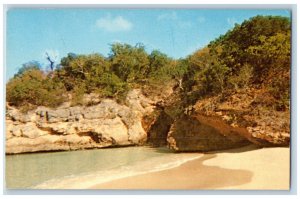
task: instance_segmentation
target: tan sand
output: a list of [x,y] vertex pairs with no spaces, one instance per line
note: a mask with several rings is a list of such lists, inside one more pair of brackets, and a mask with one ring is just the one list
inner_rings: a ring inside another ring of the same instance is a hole
[[178,189],[229,189],[256,190],[260,189],[267,190],[289,190],[289,169],[290,161],[289,156],[290,152],[290,148],[267,148],[257,149],[254,147],[247,147],[237,150],[231,150],[207,154],[200,158],[186,163],[178,167],[166,170],[139,175],[111,181],[109,182],[95,185],[90,189]]

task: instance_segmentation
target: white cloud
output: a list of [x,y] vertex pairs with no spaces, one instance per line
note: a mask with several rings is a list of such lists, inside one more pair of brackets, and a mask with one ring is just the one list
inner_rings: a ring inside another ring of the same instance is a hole
[[203,23],[207,20],[203,17],[198,17],[197,20],[199,23]]
[[103,29],[106,31],[111,32],[128,31],[132,29],[133,25],[131,22],[125,19],[121,16],[112,17],[109,15],[105,17],[103,17],[101,18],[96,21],[96,27],[102,29]]
[[236,22],[237,24],[237,20],[234,18],[227,18],[227,22],[229,25],[233,27],[235,24]]
[[178,18],[176,12],[172,11],[174,12],[162,14],[157,17],[157,20],[161,21],[164,20],[177,20]]

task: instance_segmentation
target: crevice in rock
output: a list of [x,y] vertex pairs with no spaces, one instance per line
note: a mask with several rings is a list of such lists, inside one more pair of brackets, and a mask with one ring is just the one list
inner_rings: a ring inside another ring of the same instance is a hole
[[48,132],[49,135],[62,135],[62,133],[58,133],[51,128],[49,127],[44,127],[37,125],[36,125],[39,130],[40,128],[40,130]]
[[148,132],[147,133],[147,143],[155,147],[167,146],[167,139],[168,133],[172,124],[174,120],[167,114],[163,111],[160,111],[160,112],[154,123],[151,126]]
[[49,115],[47,110],[45,113],[45,117],[47,122],[49,121]]
[[96,133],[92,131],[87,131],[89,132],[78,132],[77,135],[80,136],[87,136],[91,137],[92,140],[96,143],[100,143],[101,138],[98,137],[100,136]]
[[111,136],[112,146],[115,146],[117,144],[116,140],[112,137]]

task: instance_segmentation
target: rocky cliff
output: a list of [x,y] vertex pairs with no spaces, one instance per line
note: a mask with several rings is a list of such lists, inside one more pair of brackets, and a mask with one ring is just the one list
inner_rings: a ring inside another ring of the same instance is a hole
[[204,152],[208,151],[228,149],[240,147],[251,144],[251,142],[240,133],[247,129],[238,128],[234,128],[226,124],[221,120],[217,118],[212,117],[208,117],[201,115],[195,115],[191,116],[183,115],[183,116],[175,120],[171,127],[167,137],[168,144],[170,148],[176,151],[199,151]]
[[290,114],[289,110],[281,111],[277,111],[272,108],[268,108],[267,102],[272,106],[272,102],[268,101],[267,94],[261,89],[248,88],[234,92],[224,93],[219,95],[199,100],[192,106],[192,108],[175,120],[168,133],[167,138],[169,147],[176,151],[207,151],[225,149],[243,146],[251,143],[263,147],[289,146],[290,138]]
[[49,151],[72,150],[98,148],[113,146],[141,145],[147,140],[147,134],[142,125],[142,120],[143,116],[151,113],[154,107],[153,102],[142,95],[140,90],[135,89],[127,95],[126,105],[121,105],[110,99],[102,99],[97,105],[89,106],[81,106],[71,107],[67,105],[52,109],[45,107],[40,107],[25,114],[23,114],[13,107],[7,107],[6,120],[6,153],[10,154],[43,151]]
[[179,99],[178,93],[170,91],[159,97],[153,98],[146,97],[140,90],[136,89],[128,93],[126,103],[122,105],[111,99],[103,99],[95,101],[94,97],[88,99],[94,101],[91,106],[77,106],[73,107],[66,105],[53,109],[45,107],[40,107],[25,114],[13,107],[7,107],[6,120],[6,154],[12,154],[30,152],[72,150],[149,144],[154,147],[167,146],[177,152],[192,151],[206,151],[219,150],[240,147],[249,144],[254,144],[260,146],[288,146],[290,137],[289,130],[289,112],[272,111],[255,105],[263,94],[257,91],[247,90],[228,95],[225,100],[223,96],[216,96],[200,100],[187,110],[174,118],[173,112],[177,111],[179,105],[174,105],[174,100]]

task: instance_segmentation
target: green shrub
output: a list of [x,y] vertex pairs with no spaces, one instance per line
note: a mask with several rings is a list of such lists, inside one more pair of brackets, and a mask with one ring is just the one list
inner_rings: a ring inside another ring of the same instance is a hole
[[56,82],[46,76],[43,72],[38,69],[29,69],[20,74],[12,79],[7,83],[6,94],[7,101],[12,105],[19,107],[23,107],[26,111],[33,108],[37,106],[45,106],[54,107],[59,105],[66,100],[64,95],[65,91],[63,86],[60,82]]
[[83,105],[83,99],[84,95],[86,92],[85,85],[83,84],[79,84],[73,88],[72,93],[72,97],[71,104],[72,106],[79,105]]
[[268,90],[271,95],[276,99],[275,108],[275,109],[279,111],[283,111],[289,109],[290,107],[290,81],[289,74],[287,74],[285,78],[281,77],[277,78],[274,79],[268,87]]
[[[149,55],[142,44],[133,45],[116,43],[111,46],[111,52],[109,57],[104,57],[100,54],[80,55],[70,53],[61,60],[60,66],[47,76],[40,69],[39,62],[27,62],[7,84],[7,100],[10,104],[28,109],[38,105],[57,106],[68,98],[63,95],[68,92],[72,93],[72,104],[82,104],[82,100],[85,93],[98,93],[103,98],[107,97],[116,99],[121,102],[125,100],[128,90],[134,88],[145,88],[154,95],[163,91],[165,84],[177,82],[182,100],[185,104],[190,104],[207,95],[216,95],[230,89],[241,89],[251,86],[264,88],[268,87],[268,91],[277,101],[276,109],[283,110],[289,107],[289,75],[281,76],[290,70],[290,49],[291,25],[289,19],[284,17],[262,16],[257,16],[243,22],[213,41],[207,46],[184,59],[173,59],[155,49]],[[175,115],[182,110],[181,105],[173,111]]]
[[228,79],[228,82],[232,88],[233,87],[236,90],[240,88],[243,89],[243,88],[247,88],[251,82],[250,81],[253,76],[253,69],[250,65],[246,64],[247,65],[242,66],[238,74],[230,76]]
[[125,82],[120,79],[119,77],[112,73],[103,73],[105,74],[101,75],[99,79],[101,87],[96,91],[101,94],[102,97],[116,97],[120,95],[126,95],[129,88],[128,83]]
[[138,44],[134,47],[128,44],[124,44],[116,43],[112,45],[111,50],[110,60],[112,68],[112,71],[122,80],[129,83],[132,83],[139,80],[144,79],[146,78],[149,72],[149,62],[148,55],[145,50],[145,48],[142,44]]
[[287,75],[284,79],[280,77],[286,72],[289,72],[290,64],[290,47],[291,27],[290,20],[285,17],[263,16],[257,16],[245,21],[241,25],[237,25],[226,33],[213,41],[206,47],[197,51],[188,58],[188,69],[183,79],[183,84],[185,89],[186,97],[194,100],[187,101],[194,101],[206,95],[221,93],[227,89],[242,89],[250,86],[259,88],[269,87],[270,92],[278,101],[278,107],[287,108],[289,99],[289,87],[288,83],[290,79]]

